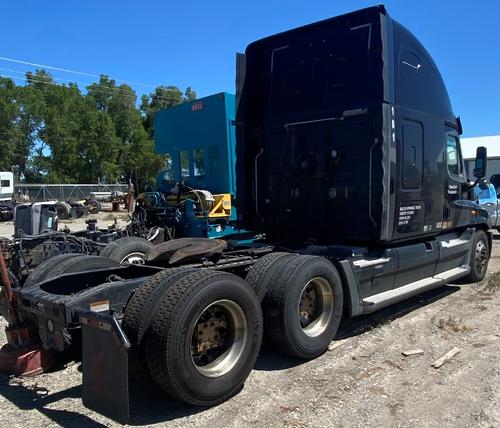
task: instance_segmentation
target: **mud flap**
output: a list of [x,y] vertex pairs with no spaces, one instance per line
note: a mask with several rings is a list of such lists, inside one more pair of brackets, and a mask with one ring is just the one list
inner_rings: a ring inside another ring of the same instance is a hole
[[120,325],[114,316],[95,312],[80,310],[79,315],[82,328],[82,360],[83,374],[82,401],[86,407],[123,424],[127,424],[129,417],[128,362],[128,351],[131,345]]

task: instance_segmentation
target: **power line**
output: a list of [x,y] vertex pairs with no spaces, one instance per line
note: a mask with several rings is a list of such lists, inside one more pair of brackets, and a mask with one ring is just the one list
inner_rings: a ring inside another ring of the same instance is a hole
[[[84,72],[73,70],[66,69],[64,68],[35,63],[27,61],[12,58],[4,57],[0,56],[0,60],[16,63],[34,66],[37,67],[41,67],[49,69],[63,72],[76,74],[89,77],[100,78],[100,75]],[[154,88],[159,85],[146,84],[146,83],[132,81],[121,79],[114,79],[114,80],[140,86],[150,87]]]
[[[0,68],[0,70],[5,70],[23,75],[25,77],[20,77],[2,74],[7,77],[39,83],[43,83],[55,85],[60,86],[63,82],[81,84],[90,86],[97,82],[83,82],[75,80],[59,78],[50,77],[53,79],[53,83],[39,78],[43,76],[37,75],[32,75],[33,77],[28,79],[23,72],[15,70],[3,68]],[[92,90],[101,90],[112,91],[112,90],[127,96],[132,95],[132,92],[128,91],[127,89],[123,89],[118,87],[100,87],[98,88],[92,88]]]
[[[37,82],[38,83],[50,84],[60,86],[58,83],[64,84],[60,81],[71,83],[75,83],[90,86],[94,84],[98,84],[98,82],[84,82],[76,80],[51,77],[55,82],[50,82],[36,78],[41,76],[37,75],[33,75],[33,78],[30,79],[26,78],[25,73],[20,71],[6,68],[0,68],[0,70],[4,70],[15,73],[20,74],[25,77],[20,77],[4,74],[3,76],[12,78],[14,79]],[[128,96],[133,94],[126,89],[118,87],[99,87],[97,88],[92,88],[93,91],[105,90],[108,91],[115,91],[122,94]],[[178,99],[175,97],[170,97],[166,96],[158,97],[156,98],[165,99]],[[175,90],[173,89],[167,89],[165,90]]]
[[[74,136],[75,135],[65,136],[56,135],[51,135],[46,137],[47,141],[40,137],[35,137],[33,141],[43,141],[44,145],[49,145],[48,142],[53,141],[67,141],[71,139],[76,140],[77,143],[81,139],[86,140],[84,141],[99,143],[108,142],[113,138],[104,138],[100,139],[86,138],[80,135]],[[126,142],[120,137],[115,134],[114,136],[117,140],[117,143],[125,145],[130,144]],[[10,138],[13,136],[5,133],[4,134],[0,134],[0,138]],[[27,135],[23,134],[23,137]]]
[[[51,84],[58,83],[63,84],[62,82],[81,84],[88,90],[87,87],[99,83],[95,82],[84,82],[82,81],[51,76],[49,77],[55,82],[49,82],[45,80],[40,79],[42,76],[36,74],[32,74],[33,78],[29,79],[26,78],[26,72],[18,70],[8,68],[4,68],[0,67],[0,70],[4,70],[10,72],[22,75],[23,77],[19,77],[3,74],[4,76],[16,79],[23,80],[28,80],[33,81],[39,83],[44,83]],[[92,88],[93,91],[102,89],[103,90],[115,91],[118,93],[122,93],[125,95],[131,95],[131,92],[126,89],[118,87],[100,87],[98,88]],[[39,79],[35,79],[38,77]]]
[[[95,88],[91,88],[91,91],[101,93],[108,95],[113,95],[125,97],[138,96],[134,91],[133,93],[121,88],[117,87],[99,87]],[[62,86],[65,84],[59,81],[59,83],[55,80],[51,82],[34,78],[29,79],[26,77],[15,76],[4,74],[0,76],[0,77],[4,76],[16,80],[21,80],[31,82],[56,86]],[[153,98],[164,101],[179,100],[179,98],[172,96],[160,96],[153,94]],[[97,83],[97,82],[88,83],[84,82],[58,78],[69,83],[77,83],[86,84],[90,86]],[[12,72],[15,72],[21,74],[25,74],[21,72],[8,69]],[[32,76],[37,77],[37,74]],[[88,88],[86,92],[89,92]],[[182,92],[180,96],[183,96]]]

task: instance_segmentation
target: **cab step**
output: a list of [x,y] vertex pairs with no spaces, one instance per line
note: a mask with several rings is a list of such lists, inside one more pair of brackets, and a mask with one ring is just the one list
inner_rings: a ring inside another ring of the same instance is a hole
[[467,275],[470,271],[470,267],[465,265],[443,272],[432,277],[425,278],[394,289],[390,290],[362,299],[362,314],[371,313],[379,309],[392,304],[397,303],[421,293],[444,285],[447,283]]

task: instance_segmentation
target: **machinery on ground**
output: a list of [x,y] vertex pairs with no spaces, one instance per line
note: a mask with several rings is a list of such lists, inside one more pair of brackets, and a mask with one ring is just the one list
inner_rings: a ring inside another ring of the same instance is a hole
[[[491,233],[487,212],[474,202],[473,188],[486,173],[486,150],[478,149],[474,184],[465,176],[459,140],[462,125],[453,113],[445,85],[432,58],[412,34],[389,16],[384,6],[376,6],[284,32],[252,43],[238,60],[236,173],[238,214],[241,228],[259,231],[262,239],[246,244],[203,236],[170,240],[148,251],[145,265],[105,265],[102,257],[63,255],[48,260],[35,269],[22,288],[11,287],[7,271],[0,266],[4,288],[3,313],[11,322],[8,353],[16,365],[27,360],[17,337],[38,337],[42,346],[34,349],[32,373],[42,370],[55,350],[62,352],[74,342],[79,328],[82,332],[83,404],[121,422],[127,421],[129,405],[128,388],[129,366],[174,398],[195,405],[217,405],[238,392],[254,366],[264,333],[277,350],[305,360],[322,354],[336,335],[341,318],[362,315],[456,280],[479,281],[485,276],[491,249]],[[180,173],[195,172],[197,154],[179,155]],[[194,198],[196,186],[190,185],[194,206],[210,199],[207,194]],[[201,107],[194,102],[184,105],[195,113]]]
[[7,238],[0,238],[2,244],[4,260],[13,280],[20,286],[24,284],[31,271],[43,262],[55,256],[64,254],[99,255],[113,259],[120,263],[142,263],[146,253],[155,243],[162,242],[163,231],[156,227],[146,228],[143,223],[133,219],[125,226],[119,228],[115,222],[106,228],[97,228],[97,220],[93,219],[86,220],[87,227],[82,230],[72,231],[66,227],[58,231],[58,224],[57,203],[48,201],[29,204],[19,204],[15,206],[14,235],[13,239]]
[[191,103],[186,103],[162,110],[156,114],[154,123],[156,152],[165,155],[166,161],[165,168],[158,174],[155,191],[148,191],[138,196],[134,217],[144,222],[147,227],[157,226],[166,230],[165,240],[182,237],[204,237],[208,238],[231,237],[240,240],[252,239],[252,235],[237,228],[237,212],[234,201],[236,196],[235,149],[235,96],[227,93],[220,93],[199,99]]

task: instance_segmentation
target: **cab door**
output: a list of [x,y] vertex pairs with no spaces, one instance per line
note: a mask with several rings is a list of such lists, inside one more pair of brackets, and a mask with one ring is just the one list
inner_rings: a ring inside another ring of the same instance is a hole
[[[469,197],[470,188],[467,184],[458,135],[455,131],[446,132],[446,138],[444,154],[444,165],[445,169],[444,173],[445,189],[442,228],[444,232],[451,229],[455,230],[470,223],[472,219],[472,210],[475,205]],[[462,237],[462,234],[450,233],[449,234],[443,233],[442,239],[438,239],[439,257],[436,268],[435,275],[455,268],[467,262],[466,259],[471,243],[467,236]]]
[[460,147],[459,137],[455,130],[446,133],[445,160],[446,169],[445,178],[445,193],[443,219],[442,229],[446,229],[457,228],[469,224],[471,221],[472,202],[469,196],[471,190],[467,183],[464,165]]

